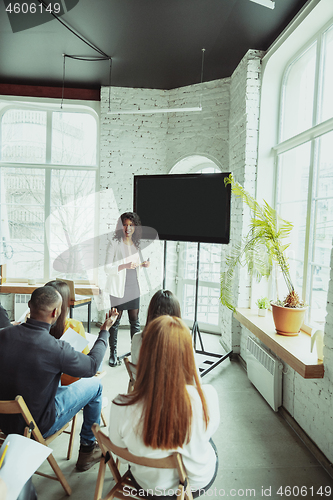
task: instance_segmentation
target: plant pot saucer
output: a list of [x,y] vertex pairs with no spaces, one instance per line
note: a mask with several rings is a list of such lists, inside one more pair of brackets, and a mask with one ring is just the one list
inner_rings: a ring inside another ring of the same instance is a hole
[[280,335],[289,336],[296,336],[300,333],[298,332],[296,333],[286,332],[279,330],[276,329],[276,333]]

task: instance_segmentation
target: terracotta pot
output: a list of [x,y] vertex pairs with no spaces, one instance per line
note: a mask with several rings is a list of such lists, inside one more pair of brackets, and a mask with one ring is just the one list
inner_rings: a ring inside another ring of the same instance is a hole
[[279,306],[271,303],[273,317],[277,333],[282,335],[291,336],[296,336],[299,332],[303,323],[307,307],[299,308],[291,308]]

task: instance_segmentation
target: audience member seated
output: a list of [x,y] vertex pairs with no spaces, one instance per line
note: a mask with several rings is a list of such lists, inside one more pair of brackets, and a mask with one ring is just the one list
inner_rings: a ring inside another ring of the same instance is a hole
[[[81,471],[87,470],[100,459],[101,454],[90,427],[95,422],[99,423],[102,403],[102,386],[100,380],[94,376],[105,354],[109,335],[108,331],[117,318],[118,312],[114,309],[108,313],[92,350],[86,355],[76,351],[66,342],[56,339],[48,333],[60,315],[62,302],[60,293],[49,285],[35,289],[29,302],[30,316],[24,324],[3,328],[0,337],[0,400],[12,400],[18,395],[22,395],[42,434],[47,437],[55,433],[83,407],[83,422],[80,434],[80,447],[76,470]],[[6,434],[13,433],[23,434],[24,422],[19,416],[0,415],[0,427]],[[81,379],[65,387],[59,385],[60,377],[63,372]]]
[[8,314],[5,308],[0,304],[0,328],[4,328],[10,326],[12,326],[12,324],[9,319]]
[[[198,496],[210,488],[217,474],[218,462],[216,449],[211,439],[219,424],[219,405],[216,390],[210,385],[201,385],[195,363],[190,331],[180,318],[163,315],[150,322],[145,329],[137,367],[137,379],[133,392],[126,395],[118,395],[113,401],[111,406],[109,436],[113,443],[119,447],[126,448],[134,455],[153,458],[162,458],[177,450],[182,456],[192,489],[196,490],[193,496]],[[163,490],[167,491],[166,495],[172,496],[172,492],[178,489],[178,477],[173,469],[153,469],[131,464],[130,473],[135,481],[139,496],[143,496],[148,490],[160,498]]]
[[0,304],[0,329],[10,326],[15,325],[17,325],[21,323],[17,321],[10,321],[9,318],[8,314],[5,308]]
[[[60,315],[55,324],[51,326],[50,330],[50,334],[56,338],[56,339],[60,339],[67,329],[71,328],[79,334],[84,338],[86,338],[85,331],[82,322],[68,317],[68,313],[70,304],[70,291],[69,287],[67,283],[59,280],[53,280],[45,284],[45,286],[53,286],[60,294],[62,298],[62,304],[61,311]],[[79,379],[76,377],[71,377],[66,374],[62,374],[61,379],[61,385],[68,385]],[[82,352],[85,354],[89,353],[88,345]]]
[[149,304],[147,315],[146,323],[145,327],[142,332],[137,333],[133,336],[131,346],[131,359],[132,363],[136,365],[138,363],[139,355],[143,338],[145,334],[145,331],[149,323],[154,319],[160,316],[165,315],[175,316],[180,318],[181,314],[180,305],[177,298],[171,291],[165,290],[158,290],[153,296]]
[[[55,324],[51,326],[50,330],[50,334],[56,338],[56,339],[60,339],[67,329],[71,328],[78,333],[83,337],[86,338],[85,331],[82,322],[68,317],[68,313],[70,305],[70,290],[68,285],[66,282],[58,280],[53,280],[45,284],[45,286],[53,286],[60,294],[62,298],[62,304],[61,313]],[[83,351],[84,354],[89,354],[89,349],[87,346]]]

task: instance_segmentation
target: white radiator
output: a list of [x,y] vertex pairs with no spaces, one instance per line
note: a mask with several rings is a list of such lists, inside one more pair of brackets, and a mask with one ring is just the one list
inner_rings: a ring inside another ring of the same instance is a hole
[[269,404],[273,409],[276,412],[282,403],[282,372],[283,364],[270,354],[253,339],[249,336],[247,339],[247,373],[249,379]]
[[28,307],[28,303],[31,297],[31,295],[27,294],[15,294],[14,309],[14,313],[15,321],[19,321],[26,311],[27,311]]

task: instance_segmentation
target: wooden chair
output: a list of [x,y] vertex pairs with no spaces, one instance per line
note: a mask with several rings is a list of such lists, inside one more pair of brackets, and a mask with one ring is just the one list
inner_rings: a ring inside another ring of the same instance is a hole
[[124,361],[129,377],[128,392],[128,393],[132,392],[134,388],[136,377],[136,365],[129,361],[130,360],[126,357],[125,356]]
[[102,500],[101,496],[102,494],[105,475],[106,464],[108,464],[116,484],[113,486],[104,498],[104,500],[110,500],[115,497],[124,500],[131,498],[142,500],[142,495],[130,494],[130,486],[136,491],[136,486],[132,481],[129,470],[121,477],[119,470],[119,459],[115,461],[111,453],[113,453],[118,457],[132,463],[148,467],[168,469],[177,469],[179,477],[179,484],[177,490],[177,499],[182,500],[186,497],[190,500],[193,500],[191,489],[184,465],[180,454],[175,452],[167,457],[159,459],[154,459],[136,456],[129,452],[128,448],[121,448],[113,444],[109,437],[105,435],[96,422],[92,427],[93,432],[103,453],[100,463],[95,492],[94,500]]
[[[43,445],[47,446],[57,437],[62,433],[66,433],[70,435],[67,457],[68,461],[71,458],[76,424],[76,414],[73,418],[71,422],[69,422],[54,434],[44,439],[25,402],[22,396],[18,395],[15,400],[5,401],[0,401],[0,414],[21,414],[26,422],[27,426],[24,431],[24,436],[30,438],[31,434],[35,440]],[[67,495],[71,495],[71,489],[66,479],[56,461],[52,453],[47,457],[47,459],[55,474],[55,476],[47,475],[36,470],[36,474],[59,481],[64,489]],[[70,431],[66,430],[70,424],[71,426]],[[4,437],[3,432],[2,435]]]

